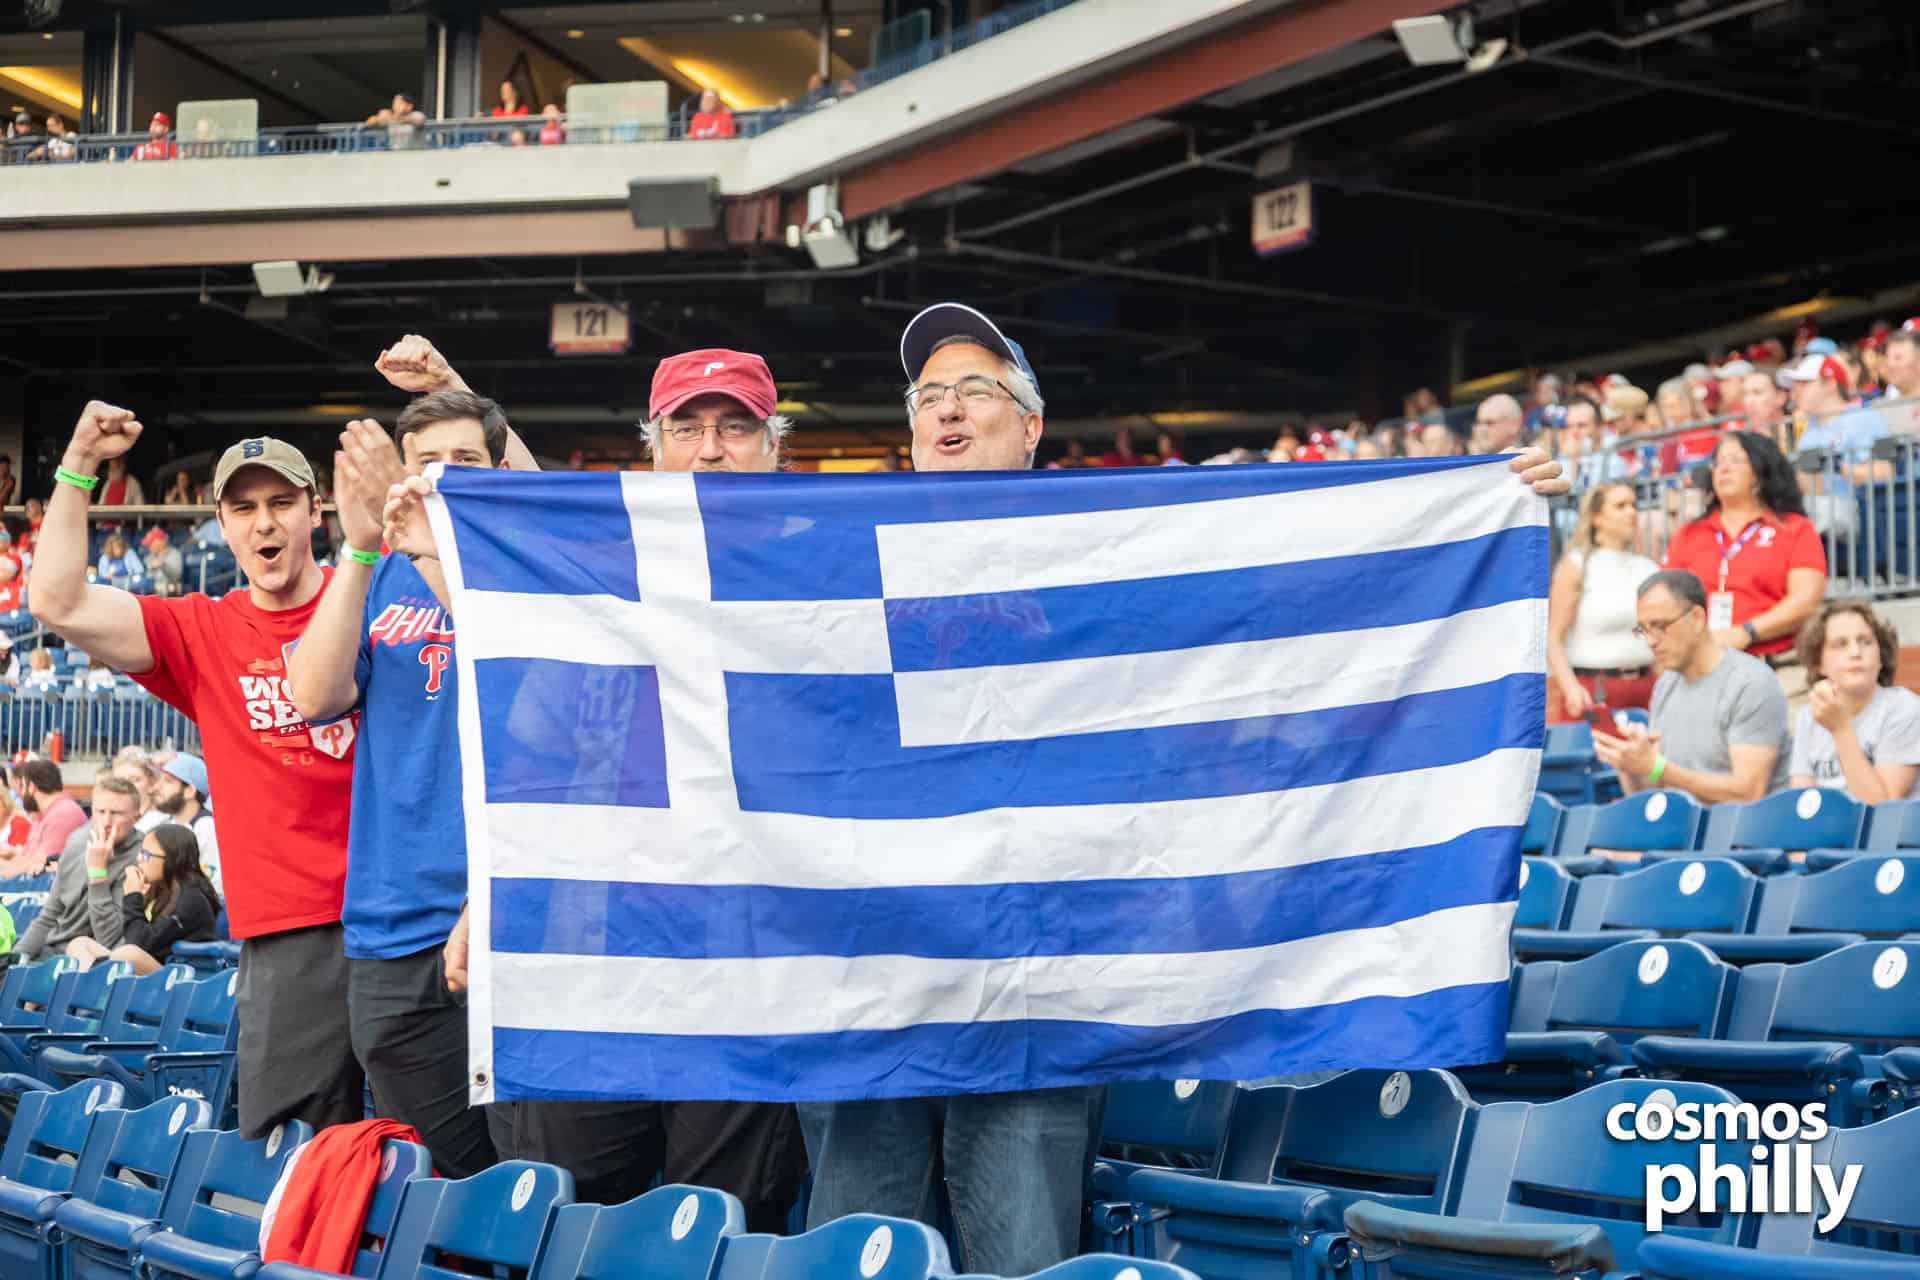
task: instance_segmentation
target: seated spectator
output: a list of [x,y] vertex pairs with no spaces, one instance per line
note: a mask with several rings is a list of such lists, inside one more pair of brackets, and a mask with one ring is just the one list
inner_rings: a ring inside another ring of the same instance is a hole
[[10,554],[0,555],[0,614],[6,614],[23,607],[26,583],[21,574],[20,560]]
[[1603,418],[1615,436],[1632,436],[1651,430],[1645,421],[1651,399],[1644,390],[1620,378],[1606,388],[1603,407]]
[[[509,78],[500,82],[496,104],[491,108],[490,115],[495,118],[523,117],[529,115],[529,106],[521,99],[517,85]],[[521,129],[514,129],[507,132],[504,139],[512,146],[523,146],[526,142],[526,132]]]
[[1784,452],[1789,452],[1794,448],[1791,427],[1786,411],[1788,397],[1778,377],[1766,371],[1758,371],[1743,378],[1739,409],[1743,416],[1742,429],[1765,435]]
[[132,159],[136,161],[167,160],[174,159],[178,153],[176,145],[171,139],[171,119],[166,112],[155,112],[150,121],[148,141],[141,144],[133,151]]
[[1563,388],[1562,380],[1558,374],[1547,372],[1539,375],[1534,384],[1533,401],[1527,412],[1524,425],[1524,437],[1530,440],[1543,431],[1560,426],[1560,415],[1556,411],[1560,405]]
[[1386,456],[1382,446],[1371,436],[1357,441],[1353,453],[1354,460],[1378,460]]
[[1724,434],[1714,452],[1710,476],[1711,494],[1705,514],[1680,528],[1667,551],[1666,568],[1687,570],[1709,586],[1709,624],[1722,646],[1769,658],[1788,654],[1801,628],[1819,605],[1826,589],[1827,565],[1824,543],[1806,514],[1797,477],[1781,451],[1762,435],[1738,431]]
[[692,116],[688,126],[687,137],[691,139],[707,139],[732,138],[736,136],[736,127],[733,115],[723,104],[717,90],[708,86],[700,95],[697,113]]
[[28,657],[27,668],[22,683],[22,688],[57,688],[59,681],[58,674],[54,666],[50,651],[42,646],[33,650]]
[[[116,687],[117,677],[111,668],[99,657],[91,657],[87,671],[83,675],[76,677],[75,684],[76,689],[84,693],[103,692],[110,692]],[[144,802],[140,811],[145,812]]]
[[193,505],[195,501],[192,482],[185,468],[180,468],[174,472],[167,489],[161,500],[162,505]]
[[182,941],[198,942],[214,940],[220,906],[218,893],[201,869],[198,844],[192,830],[170,822],[145,833],[136,859],[124,871],[121,883],[120,909],[122,921],[120,944],[110,947],[92,936],[76,937],[65,948],[83,972],[102,959],[128,962],[137,976],[154,972],[168,960],[173,944]]
[[1289,423],[1281,426],[1274,443],[1266,454],[1268,462],[1292,462],[1302,446],[1299,428]]
[[1779,373],[1779,381],[1790,389],[1795,408],[1807,420],[1797,445],[1802,453],[1819,449],[1832,455],[1821,473],[1800,473],[1799,479],[1808,496],[1807,507],[1817,531],[1851,538],[1858,526],[1853,487],[1893,477],[1893,462],[1872,458],[1873,444],[1891,433],[1884,415],[1870,408],[1849,407],[1849,376],[1836,357],[1811,353]]
[[0,508],[14,504],[19,479],[13,473],[11,456],[0,452]]
[[220,857],[205,765],[199,756],[185,752],[176,752],[159,767],[152,785],[154,810],[165,816],[166,821],[187,827],[192,831],[198,844],[200,867],[217,891],[221,888]]
[[114,532],[106,538],[96,567],[99,580],[114,586],[126,588],[144,579],[147,571],[140,557],[130,550],[124,536]]
[[543,124],[539,133],[539,144],[543,146],[562,145],[565,141],[565,131],[562,121],[562,112],[558,105],[550,103],[543,108],[542,115]]
[[1466,442],[1443,422],[1431,422],[1421,426],[1420,437],[1423,456],[1430,457],[1464,456],[1467,452]]
[[1920,316],[1907,321],[1897,330],[1890,330],[1884,339],[1884,347],[1880,354],[1880,362],[1885,390],[1882,399],[1897,400],[1920,397]]
[[828,93],[826,76],[816,71],[809,76],[802,100],[803,106],[810,107],[830,106],[835,104],[835,99]]
[[[159,773],[159,763],[155,756],[139,745],[127,744],[116,753],[111,762],[110,771],[114,776],[121,777],[135,787],[140,799],[140,812],[136,820],[136,828],[143,834],[166,821],[166,815],[156,809],[153,804],[155,781]],[[94,673],[90,666],[88,679],[92,680]],[[118,677],[109,670],[108,674],[117,681]]]
[[11,637],[5,631],[0,631],[0,684],[4,684],[7,688],[18,688],[22,677],[21,664],[18,656],[13,649]]
[[123,455],[111,460],[95,500],[96,504],[106,506],[131,505],[143,505],[145,501],[144,490],[139,480],[130,473]]
[[850,79],[841,79],[835,87],[835,98],[842,100],[854,96],[858,88],[854,80]]
[[0,858],[10,862],[22,856],[33,829],[33,819],[16,804],[13,791],[6,787],[0,787]]
[[396,92],[389,105],[368,117],[366,124],[370,126],[383,126],[387,129],[389,149],[407,149],[416,145],[418,131],[426,122],[426,115],[418,109],[411,95],[404,92]]
[[28,527],[19,540],[19,549],[24,554],[30,554],[37,540],[44,516],[45,504],[39,497],[29,497],[23,504]]
[[87,816],[79,804],[65,793],[61,771],[56,763],[35,757],[14,768],[21,808],[31,820],[30,832],[19,851],[0,855],[0,879],[40,875],[59,858],[68,840],[87,823]]
[[87,935],[109,948],[119,945],[123,926],[118,898],[121,884],[140,847],[141,836],[134,826],[141,805],[134,785],[108,773],[95,780],[92,820],[72,831],[60,855],[55,879],[40,913],[16,943],[15,952],[28,961],[64,953],[73,939]]
[[1135,450],[1130,429],[1123,426],[1116,430],[1113,448],[1103,455],[1100,461],[1102,466],[1117,467],[1129,467],[1143,465],[1144,461]]
[[1864,600],[1830,602],[1811,619],[1798,637],[1798,653],[1812,683],[1806,705],[1799,711],[1794,730],[1790,770],[1792,785],[1843,788],[1856,799],[1873,805],[1888,799],[1920,798],[1920,696],[1894,685],[1899,649],[1897,631]]
[[77,136],[68,128],[63,117],[55,112],[47,117],[45,141],[27,155],[27,160],[38,162],[62,162],[74,160],[77,156]]
[[1472,432],[1471,451],[1476,454],[1492,454],[1508,452],[1519,449],[1524,433],[1524,420],[1519,402],[1512,395],[1496,394],[1481,401],[1477,407]]
[[1548,665],[1556,686],[1548,695],[1547,723],[1577,720],[1595,703],[1616,709],[1647,707],[1654,683],[1651,649],[1637,633],[1637,590],[1659,569],[1657,564],[1633,550],[1639,517],[1632,485],[1615,482],[1601,484],[1586,494],[1575,531],[1553,574],[1549,602]]
[[0,160],[12,163],[25,162],[30,156],[38,141],[33,125],[31,116],[26,110],[22,109],[15,113],[7,129],[5,147],[0,149]]
[[161,595],[177,595],[181,593],[184,575],[183,561],[179,550],[172,546],[166,530],[156,524],[141,541],[146,551],[145,564],[146,572],[153,583],[155,593]]
[[1077,439],[1069,439],[1065,446],[1065,451],[1061,457],[1048,464],[1049,469],[1084,468],[1094,465],[1086,456],[1083,443]]
[[1755,801],[1788,782],[1788,705],[1779,683],[1763,661],[1725,645],[1708,623],[1706,589],[1693,573],[1669,568],[1650,577],[1639,589],[1636,633],[1650,644],[1661,671],[1650,699],[1650,725],[1629,724],[1620,737],[1596,732],[1593,745],[1600,761],[1616,770],[1627,794],[1655,788],[1681,790],[1705,804]]
[[1162,466],[1183,466],[1187,464],[1182,454],[1179,440],[1170,432],[1162,431],[1157,434],[1156,450]]

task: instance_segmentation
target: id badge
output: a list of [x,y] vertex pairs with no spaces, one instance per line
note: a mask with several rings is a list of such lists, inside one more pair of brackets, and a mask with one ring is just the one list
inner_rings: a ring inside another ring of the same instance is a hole
[[1730,629],[1733,625],[1734,598],[1731,592],[1722,591],[1710,593],[1708,603],[1709,629],[1716,632]]

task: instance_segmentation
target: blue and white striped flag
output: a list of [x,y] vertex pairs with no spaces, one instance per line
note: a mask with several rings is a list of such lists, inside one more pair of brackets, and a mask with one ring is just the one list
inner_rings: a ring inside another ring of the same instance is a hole
[[1500,1056],[1518,851],[1543,737],[1546,507],[1496,459],[1119,471],[875,476],[506,473],[447,468],[429,505],[452,588],[473,919],[470,1013],[473,1097],[813,1100],[998,1091],[1131,1079],[1240,1078],[1335,1067],[1455,1065]]

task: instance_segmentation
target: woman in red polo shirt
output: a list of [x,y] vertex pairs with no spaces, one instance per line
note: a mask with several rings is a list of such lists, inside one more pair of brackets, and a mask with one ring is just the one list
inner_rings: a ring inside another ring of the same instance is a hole
[[1764,436],[1746,432],[1724,433],[1712,456],[1711,495],[1706,514],[1684,526],[1671,542],[1665,567],[1692,571],[1708,590],[1708,623],[1722,643],[1764,658],[1789,652],[1802,625],[1820,605],[1827,583],[1827,561],[1824,545],[1804,511],[1796,476],[1780,449]]

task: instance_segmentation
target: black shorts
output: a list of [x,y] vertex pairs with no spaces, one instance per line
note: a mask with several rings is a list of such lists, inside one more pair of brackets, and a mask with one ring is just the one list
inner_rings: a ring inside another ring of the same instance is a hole
[[236,992],[239,1038],[236,1068],[240,1130],[245,1138],[260,1138],[283,1120],[300,1119],[318,1128],[364,1118],[364,1076],[352,1049],[348,999],[348,970],[341,927],[335,923],[245,939],[241,951]]

